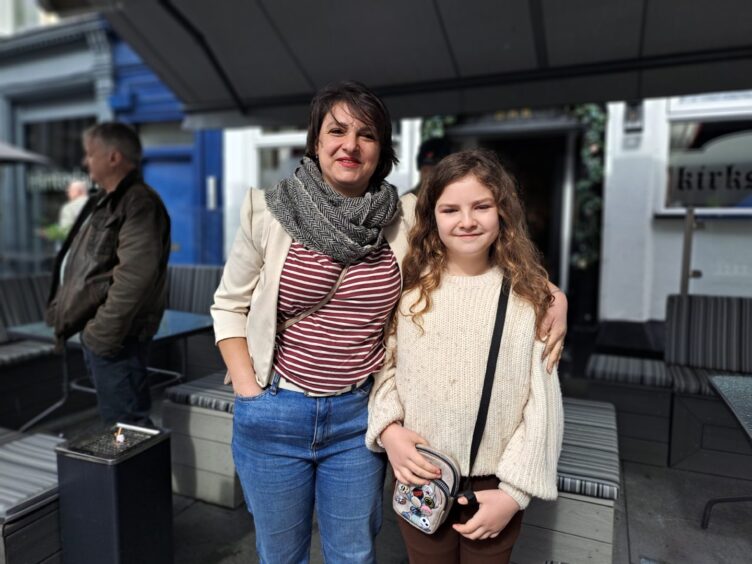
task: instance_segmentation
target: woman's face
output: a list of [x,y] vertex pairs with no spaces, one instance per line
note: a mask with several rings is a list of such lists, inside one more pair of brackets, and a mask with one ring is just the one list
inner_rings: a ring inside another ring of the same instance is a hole
[[324,118],[320,130],[317,146],[317,153],[319,164],[324,180],[335,190],[344,196],[361,196],[367,189],[371,178],[378,164],[380,153],[380,144],[373,128],[353,116],[345,103],[336,103]]
[[488,265],[490,248],[499,237],[499,216],[496,202],[491,190],[471,174],[446,186],[437,201],[434,211],[439,236],[446,249],[447,255],[447,268],[451,271],[453,265],[463,265],[483,267]]

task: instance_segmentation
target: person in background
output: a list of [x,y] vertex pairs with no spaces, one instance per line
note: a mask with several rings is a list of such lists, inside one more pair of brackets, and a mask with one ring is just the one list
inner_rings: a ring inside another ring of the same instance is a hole
[[408,192],[418,197],[421,186],[426,182],[435,166],[445,157],[451,153],[451,145],[447,138],[441,137],[436,137],[425,140],[421,143],[416,160],[417,167],[420,174],[419,183]]
[[85,360],[96,389],[100,414],[105,423],[121,422],[150,425],[150,394],[147,382],[147,359],[150,342],[158,328],[166,304],[167,264],[170,251],[170,218],[158,193],[143,181],[140,170],[142,149],[138,135],[128,125],[108,121],[87,129],[83,134],[84,162],[92,181],[99,186],[99,191],[91,197],[77,218],[56,258],[46,317],[47,321],[53,328],[60,347],[66,339],[79,332]]
[[85,204],[88,199],[88,187],[85,181],[79,180],[75,180],[70,182],[66,190],[68,200],[60,209],[58,223],[62,231],[67,235]]
[[75,221],[88,200],[88,187],[86,182],[82,180],[73,180],[68,185],[66,189],[67,202],[62,205],[59,211],[58,222],[41,229],[40,235],[44,238],[51,241],[63,241],[72,227]]
[[[398,521],[412,564],[475,564],[508,562],[521,527],[522,512],[533,496],[550,500],[557,497],[557,463],[562,443],[563,409],[557,373],[548,374],[543,356],[545,343],[535,338],[554,298],[538,252],[528,236],[524,215],[514,180],[491,152],[475,150],[450,154],[435,168],[417,200],[415,225],[409,236],[409,251],[403,263],[404,291],[391,328],[385,367],[375,376],[369,406],[368,447],[377,453],[385,449],[397,480],[403,484],[424,485],[441,474],[415,447],[425,443],[458,461],[463,479],[470,477],[470,486],[479,506],[470,506],[462,495],[446,520],[433,535],[424,534],[402,519]],[[473,468],[469,467],[470,451],[499,297],[504,279],[511,288],[485,427]]]

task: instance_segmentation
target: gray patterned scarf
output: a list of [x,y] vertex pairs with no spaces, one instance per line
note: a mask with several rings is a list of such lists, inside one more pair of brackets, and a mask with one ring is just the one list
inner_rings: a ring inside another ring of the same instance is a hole
[[346,265],[354,263],[382,245],[384,240],[382,228],[390,223],[397,212],[399,200],[396,188],[385,180],[378,187],[370,187],[362,197],[347,197],[339,194],[326,183],[316,163],[305,156],[292,176],[284,179],[265,193],[265,201],[270,211],[291,237],[310,249],[323,253]]

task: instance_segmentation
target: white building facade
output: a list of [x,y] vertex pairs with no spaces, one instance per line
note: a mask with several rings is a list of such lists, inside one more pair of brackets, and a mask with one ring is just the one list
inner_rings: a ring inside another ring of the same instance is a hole
[[[664,320],[666,296],[680,292],[684,232],[685,207],[670,207],[671,164],[682,158],[695,162],[690,178],[696,185],[687,187],[687,167],[681,180],[686,189],[704,190],[705,197],[733,187],[737,205],[715,206],[711,196],[709,206],[698,205],[695,212],[700,226],[692,232],[691,269],[699,274],[689,281],[689,294],[752,296],[752,163],[752,95],[751,91],[647,100],[631,115],[635,108],[624,103],[608,104],[599,312],[601,321],[619,320],[632,321]],[[687,137],[697,139],[701,136],[708,140],[702,146],[693,148]],[[680,167],[673,166],[675,176]]]

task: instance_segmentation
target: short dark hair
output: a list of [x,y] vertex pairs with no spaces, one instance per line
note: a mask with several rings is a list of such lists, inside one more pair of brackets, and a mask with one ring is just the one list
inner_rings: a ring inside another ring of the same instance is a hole
[[111,121],[99,123],[92,126],[85,130],[83,135],[84,139],[97,139],[107,146],[120,152],[124,158],[136,167],[140,166],[142,158],[142,146],[138,135],[132,127],[124,123]]
[[318,140],[324,118],[336,104],[343,103],[347,105],[353,116],[373,128],[379,141],[380,149],[379,161],[369,184],[379,183],[389,175],[394,165],[399,162],[392,141],[392,124],[389,112],[382,100],[368,88],[361,83],[353,81],[342,81],[325,86],[314,97],[311,103],[305,155],[316,161],[316,152]]

